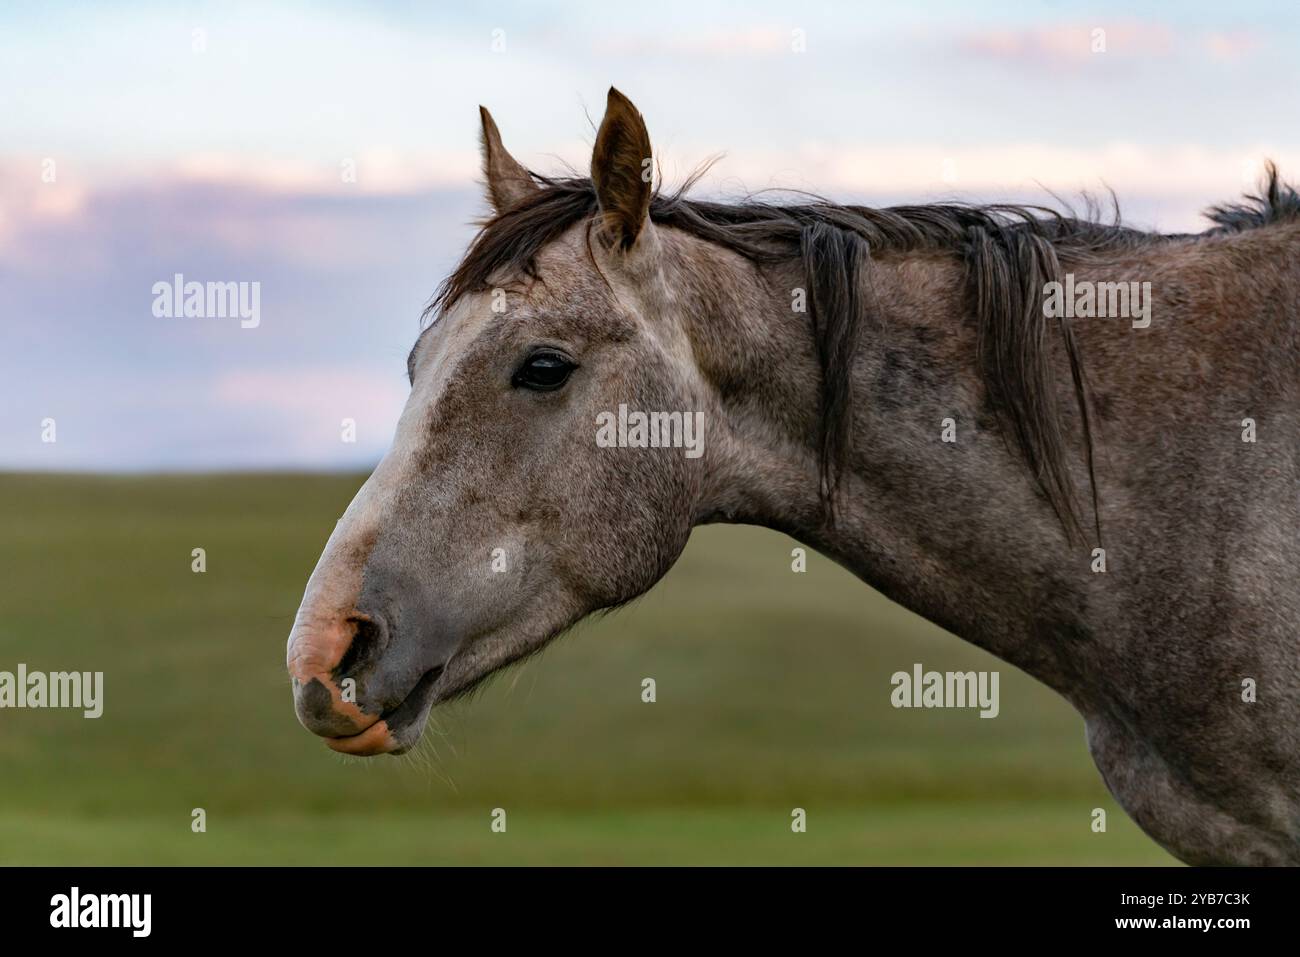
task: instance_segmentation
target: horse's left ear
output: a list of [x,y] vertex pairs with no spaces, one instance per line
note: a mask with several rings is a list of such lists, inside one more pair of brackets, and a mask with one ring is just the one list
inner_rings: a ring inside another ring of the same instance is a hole
[[509,154],[503,145],[498,127],[485,107],[480,105],[482,162],[483,172],[492,206],[498,214],[519,203],[538,188],[536,183],[526,169]]
[[650,140],[643,118],[635,107],[622,93],[610,87],[606,111],[596,139],[592,160],[591,176],[598,200],[606,233],[616,246],[623,249],[630,249],[646,224],[652,192],[652,162]]

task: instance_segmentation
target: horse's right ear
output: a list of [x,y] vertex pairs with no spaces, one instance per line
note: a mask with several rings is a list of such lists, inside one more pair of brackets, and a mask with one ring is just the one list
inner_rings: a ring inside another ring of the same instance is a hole
[[539,187],[527,170],[512,157],[503,146],[498,128],[487,109],[480,105],[482,166],[489,199],[495,211],[499,213],[519,203]]
[[636,108],[622,93],[612,87],[608,91],[607,107],[594,145],[591,174],[606,232],[618,248],[630,249],[645,226],[652,196],[652,164],[650,140],[643,118]]

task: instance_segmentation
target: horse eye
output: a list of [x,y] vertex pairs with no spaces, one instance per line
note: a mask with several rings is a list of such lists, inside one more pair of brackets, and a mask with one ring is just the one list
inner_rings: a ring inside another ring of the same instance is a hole
[[530,355],[513,377],[512,385],[538,391],[552,391],[564,385],[576,365],[566,357],[556,352],[542,351]]

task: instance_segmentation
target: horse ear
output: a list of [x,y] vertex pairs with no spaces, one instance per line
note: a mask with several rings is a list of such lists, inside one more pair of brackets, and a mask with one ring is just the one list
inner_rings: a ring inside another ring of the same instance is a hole
[[650,140],[643,118],[632,103],[612,86],[609,91],[606,111],[595,142],[592,161],[591,176],[607,233],[618,247],[626,249],[633,245],[646,223],[652,193],[651,178],[652,169]]
[[495,211],[499,213],[519,203],[538,188],[536,183],[526,169],[507,152],[502,143],[498,127],[485,107],[480,106],[482,166],[490,201]]

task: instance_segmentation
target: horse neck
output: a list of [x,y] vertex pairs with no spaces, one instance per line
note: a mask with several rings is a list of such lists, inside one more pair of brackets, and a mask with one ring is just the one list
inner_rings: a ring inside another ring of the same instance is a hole
[[[873,304],[854,359],[852,447],[835,504],[834,522],[827,524],[820,500],[817,439],[820,377],[810,316],[791,309],[795,291],[804,284],[797,264],[760,271],[730,255],[711,250],[684,262],[680,287],[693,299],[684,313],[698,364],[716,404],[706,436],[710,466],[698,522],[728,521],[772,527],[820,550],[895,601],[1027,670],[1061,690],[1076,680],[1057,643],[1039,639],[1044,631],[1076,636],[1084,628],[1091,589],[1089,545],[1069,543],[1055,514],[1039,495],[1027,468],[986,408],[977,367],[975,322],[964,313],[963,270],[952,257],[924,254],[875,258],[866,273]],[[945,419],[956,427],[956,442],[941,441]],[[1075,483],[1087,482],[1080,466]]]

